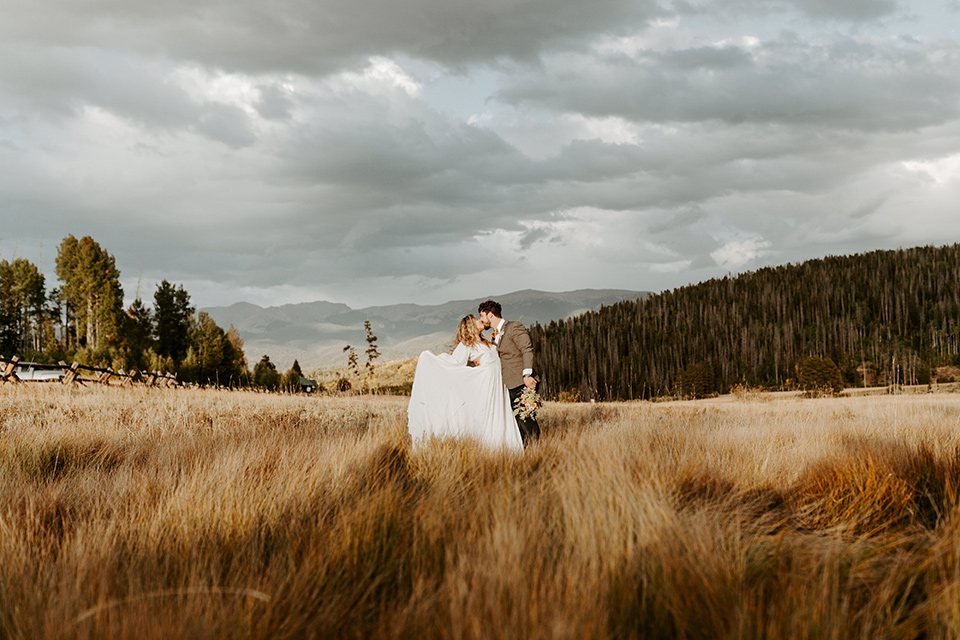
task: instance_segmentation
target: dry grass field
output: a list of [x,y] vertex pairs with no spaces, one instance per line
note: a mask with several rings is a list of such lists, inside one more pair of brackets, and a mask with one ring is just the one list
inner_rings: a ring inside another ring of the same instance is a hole
[[542,412],[543,440],[520,455],[486,451],[469,442],[435,442],[412,450],[405,439],[405,398],[319,398],[185,390],[66,389],[59,386],[0,386],[0,638],[701,638],[957,638],[960,629],[960,394],[805,400],[754,395],[709,402],[546,406]]

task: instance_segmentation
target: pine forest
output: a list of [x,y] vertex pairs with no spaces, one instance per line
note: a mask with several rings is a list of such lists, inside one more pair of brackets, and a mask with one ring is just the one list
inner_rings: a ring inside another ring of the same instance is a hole
[[960,245],[869,252],[845,257],[829,257],[721,278],[610,306],[565,320],[530,327],[542,381],[541,390],[548,398],[567,397],[602,400],[623,400],[671,395],[700,395],[727,391],[737,385],[775,389],[796,388],[804,362],[817,361],[836,365],[845,386],[928,384],[938,367],[960,364]]

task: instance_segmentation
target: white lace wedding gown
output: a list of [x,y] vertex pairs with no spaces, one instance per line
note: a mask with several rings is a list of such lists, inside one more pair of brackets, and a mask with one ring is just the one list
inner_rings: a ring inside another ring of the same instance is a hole
[[[522,439],[512,410],[508,392],[503,383],[499,357],[495,346],[480,343],[470,348],[460,342],[452,354],[436,355],[429,351],[422,352],[418,361],[408,409],[408,430],[414,441],[432,436],[471,437],[490,447],[523,450]],[[468,361],[478,361],[478,366],[468,367]]]

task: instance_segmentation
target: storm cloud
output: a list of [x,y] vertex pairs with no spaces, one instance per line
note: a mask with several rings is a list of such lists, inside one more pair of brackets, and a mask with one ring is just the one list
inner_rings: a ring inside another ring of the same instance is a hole
[[954,34],[956,2],[689,1],[559,0],[349,2],[345,0],[260,2],[180,1],[165,3],[55,0],[44,4],[5,0],[0,39],[0,258],[25,257],[38,262],[51,279],[57,243],[67,234],[92,236],[117,258],[127,294],[148,296],[159,279],[183,282],[200,307],[246,300],[265,305],[326,299],[358,306],[411,302],[431,303],[531,288],[562,290],[590,287],[659,290],[746,269],[833,254],[960,240],[960,219],[954,212],[960,185],[960,46]]

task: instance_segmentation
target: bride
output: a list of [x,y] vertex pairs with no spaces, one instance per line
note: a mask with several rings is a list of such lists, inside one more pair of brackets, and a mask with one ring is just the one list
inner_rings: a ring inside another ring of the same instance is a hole
[[457,345],[452,354],[434,354],[429,351],[421,352],[417,365],[408,410],[408,430],[414,441],[435,436],[471,437],[488,446],[522,450],[523,446],[519,430],[510,404],[509,393],[503,383],[500,362],[496,346],[482,336],[483,325],[479,319],[469,314],[460,321],[456,335]]

